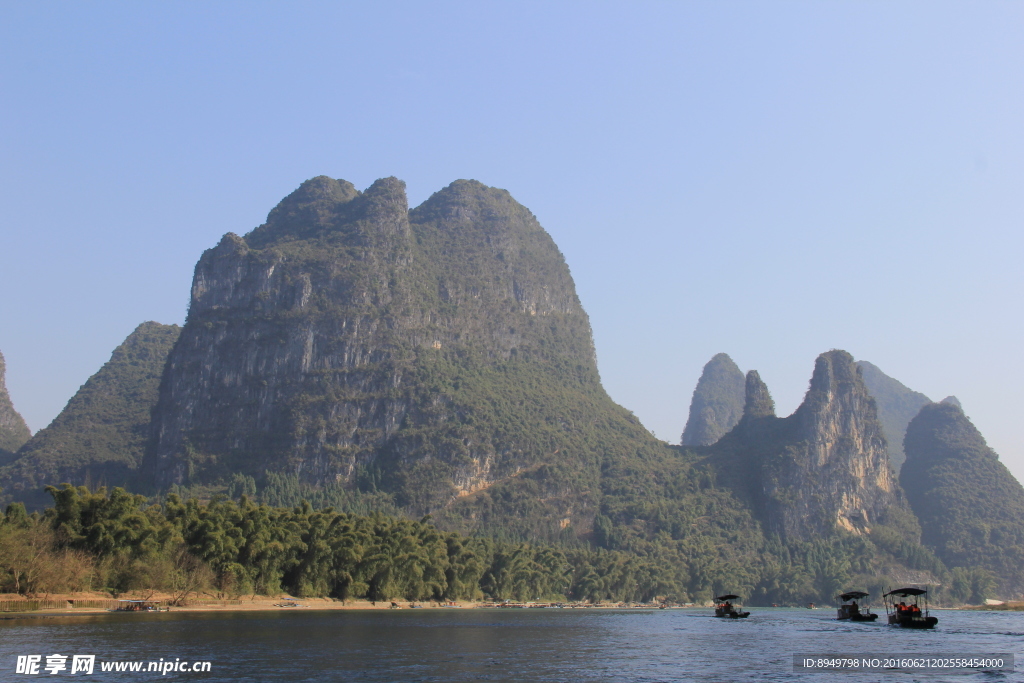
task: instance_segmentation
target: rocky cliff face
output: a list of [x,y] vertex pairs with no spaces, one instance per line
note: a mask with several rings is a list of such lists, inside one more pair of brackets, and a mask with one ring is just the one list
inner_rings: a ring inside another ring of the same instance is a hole
[[743,414],[744,394],[744,375],[728,355],[724,353],[718,353],[705,366],[693,394],[690,406],[688,420],[681,438],[681,446],[705,446],[713,444],[736,425]]
[[31,436],[30,430],[22,417],[15,409],[8,393],[5,380],[6,368],[4,357],[0,353],[0,462],[3,462],[4,458],[20,448]]
[[149,434],[151,411],[156,402],[159,383],[166,359],[179,333],[179,326],[147,322],[138,326],[112,354],[110,360],[80,388],[50,425],[40,431],[20,448],[14,461],[0,470],[0,484],[7,494],[35,506],[53,503],[43,491],[44,486],[63,483],[120,486],[137,484],[135,474],[141,462]]
[[755,372],[748,373],[745,415],[735,429],[721,441],[718,450],[726,472],[748,496],[768,528],[788,541],[818,537],[838,528],[857,534],[867,534],[874,525],[884,522],[890,509],[904,505],[889,462],[887,447],[873,401],[851,356],[843,351],[831,351],[818,356],[809,389],[801,406],[789,418],[776,418],[770,394]]
[[456,181],[410,212],[401,180],[384,178],[360,194],[349,183],[320,176],[305,183],[269,214],[267,222],[244,237],[229,234],[202,256],[196,268],[188,319],[167,364],[153,426],[153,443],[145,466],[158,487],[221,480],[235,472],[261,479],[266,471],[285,472],[308,482],[394,491],[412,511],[431,510],[524,473],[555,453],[564,459],[566,444],[580,418],[578,402],[595,401],[620,414],[600,388],[589,326],[563,258],[534,216],[504,192],[473,181]]
[[903,442],[908,424],[918,413],[923,406],[931,402],[927,396],[908,388],[897,380],[887,375],[876,366],[866,361],[857,361],[866,387],[876,403],[877,412],[888,445],[890,461],[897,474],[906,458],[903,448]]
[[994,572],[999,580],[1001,594],[1008,597],[1024,594],[1024,489],[999,459],[957,404],[945,402],[925,405],[908,426],[904,447],[908,456],[899,479],[922,528],[922,542],[950,567],[980,567]]

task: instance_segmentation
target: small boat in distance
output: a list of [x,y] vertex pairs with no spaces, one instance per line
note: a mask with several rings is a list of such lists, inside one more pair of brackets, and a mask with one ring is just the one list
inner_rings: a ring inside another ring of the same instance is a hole
[[169,611],[169,607],[159,607],[161,601],[147,600],[117,600],[118,605],[116,608],[107,610],[113,612],[150,612]]
[[868,593],[860,591],[853,591],[838,595],[836,600],[840,602],[837,613],[837,620],[863,621],[875,621],[879,615],[870,612],[870,608],[865,611],[861,611],[857,601],[868,597]]
[[[938,623],[938,619],[929,615],[927,601],[927,590],[912,587],[895,589],[884,594],[883,599],[885,603],[889,624],[899,626],[904,628],[931,629]],[[923,612],[918,603],[923,599],[924,605]],[[911,603],[907,604],[908,597],[914,599]]]
[[736,619],[749,617],[749,611],[739,612],[731,602],[739,599],[739,595],[727,594],[725,595],[714,597],[715,603],[715,617],[729,618]]

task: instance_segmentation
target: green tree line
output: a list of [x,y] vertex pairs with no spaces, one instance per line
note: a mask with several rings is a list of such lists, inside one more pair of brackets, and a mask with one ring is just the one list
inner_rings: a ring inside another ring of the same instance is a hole
[[[168,592],[180,599],[198,590],[233,597],[288,593],[294,596],[381,600],[560,600],[648,602],[654,600],[703,601],[725,590],[742,594],[753,604],[824,602],[839,592],[859,586],[878,596],[887,582],[872,572],[879,548],[871,540],[850,535],[789,546],[770,538],[751,555],[742,541],[722,545],[706,535],[657,536],[626,551],[585,545],[563,546],[497,540],[441,531],[427,518],[413,520],[376,513],[365,515],[314,508],[307,502],[291,507],[273,507],[241,495],[239,499],[185,500],[172,493],[160,504],[147,504],[145,497],[117,488],[110,491],[67,486],[47,488],[55,503],[41,513],[26,514],[22,504],[11,504],[0,519],[0,591],[30,595],[89,590],[122,592],[151,590]],[[984,570],[956,568],[949,572],[931,555],[911,558],[944,580],[933,596],[948,602],[980,602],[995,588],[994,578]],[[624,531],[599,515],[595,535],[604,541]]]

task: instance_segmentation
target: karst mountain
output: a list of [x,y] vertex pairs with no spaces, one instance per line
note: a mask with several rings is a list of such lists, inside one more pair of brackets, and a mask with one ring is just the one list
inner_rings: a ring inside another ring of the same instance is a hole
[[[182,327],[145,323],[135,330],[47,428],[8,447],[0,471],[3,498],[44,505],[46,485],[123,486],[157,500],[171,492],[187,497],[246,496],[265,503],[291,506],[306,502],[343,509],[430,518],[443,528],[512,540],[580,544],[635,553],[671,573],[692,597],[738,588],[753,600],[796,603],[878,578],[938,581],[962,559],[940,544],[948,524],[920,505],[918,486],[942,489],[941,477],[900,484],[894,436],[907,429],[907,461],[930,462],[935,448],[915,446],[908,407],[918,396],[843,350],[830,350],[816,358],[804,402],[791,416],[777,417],[769,389],[754,370],[744,375],[726,353],[711,358],[694,393],[682,446],[659,442],[630,411],[612,402],[600,383],[590,325],[564,258],[534,215],[507,192],[472,180],[457,180],[410,209],[402,181],[387,177],[360,191],[347,181],[321,176],[306,181],[271,210],[265,222],[245,235],[229,233],[200,257],[195,269],[187,318]],[[1008,560],[987,563],[1006,587],[1017,586]],[[1005,506],[981,514],[1003,515]]]

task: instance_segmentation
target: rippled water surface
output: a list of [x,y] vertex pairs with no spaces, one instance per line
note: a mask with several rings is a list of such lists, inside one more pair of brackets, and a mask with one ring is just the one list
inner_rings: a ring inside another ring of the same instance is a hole
[[[872,681],[1024,681],[1024,613],[1000,612],[935,611],[941,622],[934,631],[903,630],[880,624],[854,624],[832,621],[832,610],[756,609],[748,620],[715,620],[704,610],[478,610],[318,611],[138,614],[0,619],[0,681],[32,679],[250,681],[624,681],[797,681],[865,683]],[[1016,653],[1017,673],[806,673],[793,671],[793,655],[810,653],[919,655]],[[15,675],[16,655],[95,654],[98,661],[176,659],[212,662],[210,673],[103,673],[97,665],[94,675]]]

